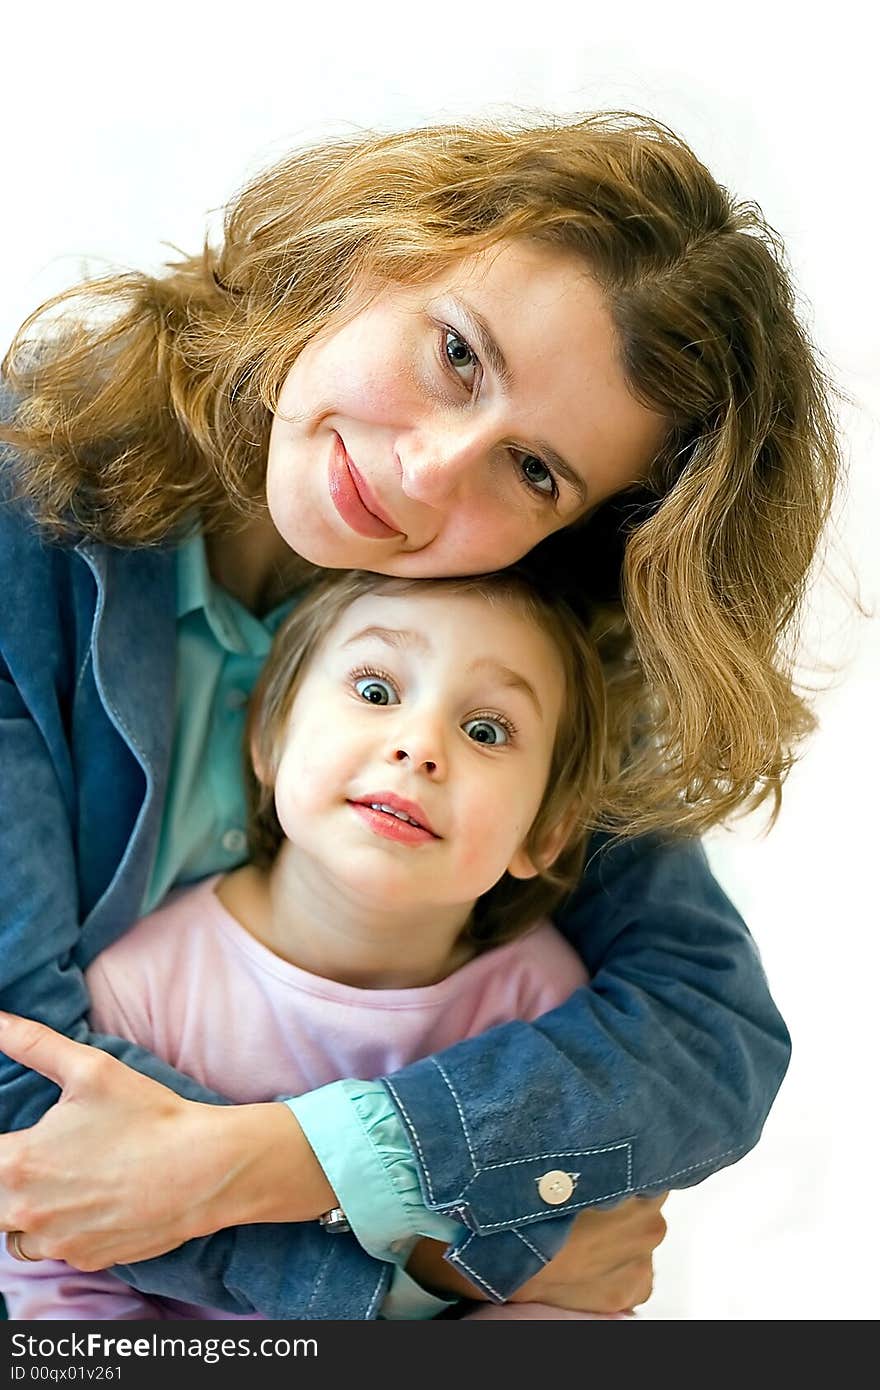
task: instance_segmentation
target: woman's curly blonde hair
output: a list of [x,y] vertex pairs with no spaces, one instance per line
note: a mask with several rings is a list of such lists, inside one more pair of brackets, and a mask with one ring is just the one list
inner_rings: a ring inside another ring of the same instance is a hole
[[798,316],[780,242],[754,204],[735,202],[677,136],[657,121],[628,113],[601,113],[573,122],[452,125],[335,140],[298,152],[248,185],[227,211],[223,246],[170,265],[160,278],[132,272],[89,282],[43,305],[19,330],[3,368],[21,404],[0,437],[18,450],[20,490],[39,520],[59,536],[85,534],[116,545],[161,543],[197,511],[208,530],[262,505],[268,431],[281,386],[300,349],[332,319],[362,277],[407,284],[434,277],[451,262],[509,238],[526,238],[580,255],[604,292],[616,327],[619,355],[634,396],[669,419],[668,437],[644,484],[603,506],[581,527],[554,536],[531,556],[567,591],[594,598],[593,631],[605,663],[610,735],[619,771],[609,779],[601,821],[627,833],[661,827],[696,832],[768,797],[775,808],[798,741],[814,723],[793,683],[791,636],[840,465],[828,382]]

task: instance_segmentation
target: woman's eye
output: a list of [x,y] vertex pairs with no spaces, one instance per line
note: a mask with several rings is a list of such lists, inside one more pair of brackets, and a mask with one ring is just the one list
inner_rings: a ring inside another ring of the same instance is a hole
[[480,368],[479,361],[467,342],[451,329],[447,329],[444,333],[444,352],[447,360],[452,368],[469,389],[473,389],[474,379]]
[[358,695],[366,701],[375,705],[389,705],[399,703],[396,691],[389,681],[372,676],[359,678],[355,681],[354,687]]
[[524,480],[530,488],[547,496],[554,498],[558,495],[558,489],[554,475],[540,459],[535,456],[524,455],[520,462],[521,473]]
[[470,720],[464,723],[462,727],[469,738],[478,743],[495,746],[502,745],[508,742],[509,737],[508,732],[498,721],[483,717]]

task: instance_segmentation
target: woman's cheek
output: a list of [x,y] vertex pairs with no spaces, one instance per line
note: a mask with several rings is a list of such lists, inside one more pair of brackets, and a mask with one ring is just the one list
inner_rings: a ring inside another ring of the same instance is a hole
[[478,574],[503,569],[521,559],[540,537],[529,525],[510,515],[491,497],[482,497],[467,516],[462,516],[449,537],[449,549],[444,558],[444,573],[452,575]]

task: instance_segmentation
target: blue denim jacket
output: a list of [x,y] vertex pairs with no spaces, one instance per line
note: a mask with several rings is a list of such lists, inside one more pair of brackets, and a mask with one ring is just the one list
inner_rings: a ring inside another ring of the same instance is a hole
[[[688,1186],[741,1156],[756,1142],[789,1060],[789,1037],[771,998],[756,950],[741,920],[712,878],[699,844],[638,841],[597,845],[580,890],[559,923],[587,962],[593,985],[533,1024],[513,1022],[406,1068],[387,1081],[415,1151],[427,1206],[459,1218],[463,1231],[450,1257],[500,1298],[509,1294],[558,1251],[579,1208],[636,1192]],[[46,544],[14,503],[0,501],[0,1007],[40,1019],[77,1039],[90,1041],[193,1098],[221,1101],[129,1042],[89,1034],[82,971],[138,914],[156,845],[172,738],[175,635],[173,554],[164,548],[121,550],[86,541],[72,548]],[[139,1288],[235,1311],[257,1309],[271,1318],[367,1318],[376,1316],[388,1284],[389,1267],[371,1260],[350,1236],[332,1236],[310,1224],[236,1227],[117,1272]],[[32,1125],[59,1093],[51,1082],[0,1058],[0,1128]],[[553,1168],[577,1175],[570,1200],[550,1207],[539,1198],[537,1180]]]

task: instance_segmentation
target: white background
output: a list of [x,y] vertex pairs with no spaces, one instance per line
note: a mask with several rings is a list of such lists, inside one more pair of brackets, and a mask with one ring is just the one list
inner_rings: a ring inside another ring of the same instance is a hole
[[[735,6],[676,3],[591,6],[555,3],[357,4],[339,0],[311,9],[291,3],[152,3],[141,8],[83,1],[18,8],[4,17],[0,338],[4,347],[18,323],[43,297],[78,278],[85,256],[150,268],[163,260],[163,240],[192,251],[200,245],[208,219],[252,172],[303,139],[356,126],[396,126],[518,106],[568,113],[610,105],[649,111],[682,132],[725,185],[757,201],[785,239],[809,323],[850,403],[840,412],[851,479],[832,544],[832,567],[845,589],[876,610],[880,594],[878,448],[880,437],[876,56],[862,2],[841,0],[810,18],[808,8],[742,0]],[[859,1319],[876,1317],[877,1157],[878,910],[875,893],[880,653],[877,618],[858,619],[827,579],[814,593],[806,635],[811,650],[838,670],[818,705],[823,726],[789,781],[782,817],[767,840],[747,825],[712,837],[711,851],[718,874],[750,923],[795,1043],[792,1066],[758,1148],[736,1167],[668,1201],[669,1235],[657,1258],[657,1291],[642,1316],[660,1319]]]

